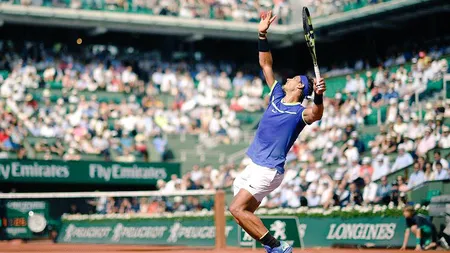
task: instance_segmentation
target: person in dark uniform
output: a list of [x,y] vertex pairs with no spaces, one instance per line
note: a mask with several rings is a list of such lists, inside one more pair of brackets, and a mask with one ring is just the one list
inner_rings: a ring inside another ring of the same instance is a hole
[[407,227],[405,231],[404,240],[401,250],[405,250],[407,245],[408,240],[411,232],[416,236],[416,246],[415,250],[427,250],[436,248],[437,244],[437,232],[435,226],[431,222],[427,216],[420,214],[416,214],[413,206],[408,206],[403,209],[403,214],[406,220]]

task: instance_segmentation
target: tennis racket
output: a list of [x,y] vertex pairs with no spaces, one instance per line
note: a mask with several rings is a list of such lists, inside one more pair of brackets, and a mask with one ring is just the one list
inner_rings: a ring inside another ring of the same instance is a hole
[[309,11],[307,7],[303,7],[302,15],[303,17],[303,24],[305,39],[307,45],[311,55],[313,62],[314,66],[314,70],[316,78],[318,81],[320,78],[320,73],[318,65],[315,47],[315,40],[314,33],[311,16]]

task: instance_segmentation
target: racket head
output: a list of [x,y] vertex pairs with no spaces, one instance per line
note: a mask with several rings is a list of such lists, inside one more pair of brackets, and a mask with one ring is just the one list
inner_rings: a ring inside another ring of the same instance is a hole
[[313,58],[313,61],[316,62],[315,45],[315,40],[314,33],[311,16],[309,11],[307,7],[303,7],[302,14],[303,22],[304,34],[306,43],[310,51]]

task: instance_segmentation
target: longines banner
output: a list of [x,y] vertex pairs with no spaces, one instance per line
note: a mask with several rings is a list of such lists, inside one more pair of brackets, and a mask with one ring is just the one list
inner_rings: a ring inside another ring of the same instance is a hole
[[[303,235],[303,240],[306,247],[317,246],[323,246],[327,247],[340,244],[375,246],[386,247],[400,247],[403,241],[406,224],[404,218],[382,217],[371,217],[369,218],[351,218],[347,219],[339,218],[314,218],[300,219],[300,226],[299,224],[300,235]],[[414,246],[415,242],[412,235],[409,241],[409,246]]]
[[105,162],[72,161],[66,162],[62,161],[26,160],[0,160],[0,181],[15,182],[71,183],[96,184],[153,184],[160,179],[168,181],[173,173],[180,176],[180,163],[127,163]]

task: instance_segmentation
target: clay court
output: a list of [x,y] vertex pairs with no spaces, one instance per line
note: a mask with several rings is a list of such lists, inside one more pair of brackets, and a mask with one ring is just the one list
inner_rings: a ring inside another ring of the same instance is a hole
[[[245,253],[264,252],[263,248],[254,250],[250,249],[245,249],[229,248],[225,250],[218,250],[203,248],[176,247],[158,246],[139,246],[95,245],[85,245],[63,244],[39,243],[22,244],[0,243],[0,252],[4,253],[9,252],[17,252],[24,253],[28,252],[33,253],[45,253],[49,252],[54,253],[75,252],[84,253],[108,253],[115,252],[126,253],[147,252],[151,253],[156,252],[167,252],[190,253],[202,252],[231,253]],[[402,252],[406,252],[392,249],[381,250],[379,249],[340,249],[322,248],[320,249],[304,249],[306,250],[297,249],[293,252],[318,253],[347,253],[355,252],[374,253],[381,252],[385,253]]]

